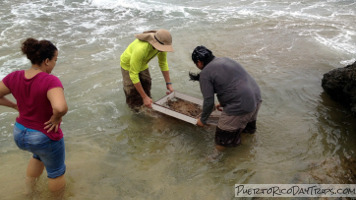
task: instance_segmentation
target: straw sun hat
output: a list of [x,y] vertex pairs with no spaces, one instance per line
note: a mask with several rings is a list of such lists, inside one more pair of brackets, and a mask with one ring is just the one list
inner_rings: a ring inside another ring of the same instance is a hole
[[171,52],[173,51],[172,42],[172,38],[170,32],[164,29],[158,29],[160,30],[155,31],[157,30],[146,31],[140,34],[136,34],[135,37],[140,40],[149,42],[153,47],[160,51],[167,52]]

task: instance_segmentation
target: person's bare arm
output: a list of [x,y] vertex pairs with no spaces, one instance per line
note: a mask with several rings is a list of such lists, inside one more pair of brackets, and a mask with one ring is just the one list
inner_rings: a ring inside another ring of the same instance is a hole
[[17,111],[18,109],[17,104],[11,101],[5,97],[6,95],[11,93],[11,92],[1,80],[0,83],[0,105],[5,106],[16,109]]
[[170,91],[166,94],[168,94],[174,91],[172,85],[170,78],[169,71],[162,71],[162,73],[166,83],[167,90],[168,90]]
[[53,110],[53,114],[49,120],[50,121],[45,122],[45,129],[48,131],[46,132],[50,132],[54,129],[56,133],[58,130],[59,124],[61,121],[63,116],[67,113],[68,109],[68,108],[64,95],[63,88],[58,87],[50,89],[47,93],[47,97],[49,100],[51,104]]

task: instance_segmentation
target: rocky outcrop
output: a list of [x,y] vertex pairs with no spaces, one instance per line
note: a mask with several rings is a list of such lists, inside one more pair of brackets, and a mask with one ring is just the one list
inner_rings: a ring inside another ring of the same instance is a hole
[[356,116],[356,61],[354,63],[343,68],[338,68],[331,71],[323,75],[322,86],[324,90],[331,98],[345,106],[351,109],[352,113]]

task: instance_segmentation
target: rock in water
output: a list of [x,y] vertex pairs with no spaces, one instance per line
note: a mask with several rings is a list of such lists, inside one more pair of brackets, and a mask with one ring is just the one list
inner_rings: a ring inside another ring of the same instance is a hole
[[323,75],[322,86],[324,90],[331,98],[345,106],[351,109],[352,113],[356,116],[356,61],[354,63],[343,68],[338,68],[331,71]]

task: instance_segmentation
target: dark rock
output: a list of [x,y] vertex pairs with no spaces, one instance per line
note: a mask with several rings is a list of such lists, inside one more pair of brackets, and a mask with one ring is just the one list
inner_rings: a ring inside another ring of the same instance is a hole
[[356,116],[356,61],[354,63],[343,68],[338,68],[331,71],[323,75],[322,86],[325,92],[334,100],[351,109],[352,113]]

